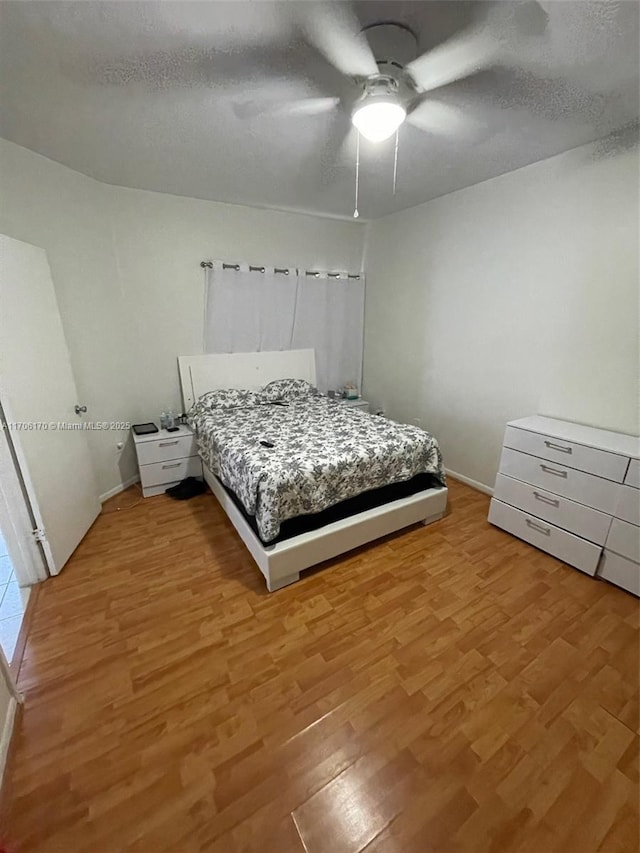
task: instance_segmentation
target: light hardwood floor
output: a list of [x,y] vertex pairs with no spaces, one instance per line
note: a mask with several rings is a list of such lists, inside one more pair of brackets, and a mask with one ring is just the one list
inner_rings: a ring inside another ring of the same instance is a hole
[[628,594],[587,577],[487,524],[488,497],[451,481],[451,514],[429,528],[416,527],[334,561],[291,587],[270,595],[242,544],[210,494],[181,504],[162,496],[138,502],[134,491],[112,500],[108,509],[134,502],[134,507],[101,516],[60,576],[45,583],[37,599],[18,682],[27,702],[15,735],[2,804],[2,827],[16,850],[76,853],[174,853],[251,851],[257,853],[427,853],[431,851],[637,852],[638,602]]

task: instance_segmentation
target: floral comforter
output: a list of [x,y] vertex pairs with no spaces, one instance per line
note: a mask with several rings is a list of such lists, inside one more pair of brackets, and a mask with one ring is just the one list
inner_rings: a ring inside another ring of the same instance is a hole
[[199,452],[205,464],[239,498],[247,513],[255,517],[260,536],[265,543],[277,538],[282,521],[301,515],[319,512],[332,505],[372,489],[407,480],[421,473],[431,473],[444,486],[446,477],[438,443],[430,434],[415,426],[399,424],[380,416],[373,416],[320,396],[310,396],[288,402],[264,402],[258,398],[233,408],[209,408],[196,405],[190,412],[188,421],[196,433]]

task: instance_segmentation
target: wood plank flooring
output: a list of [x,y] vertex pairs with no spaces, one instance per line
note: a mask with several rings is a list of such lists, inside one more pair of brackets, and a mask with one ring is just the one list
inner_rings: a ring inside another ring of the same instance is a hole
[[212,495],[179,504],[163,496],[139,502],[135,489],[111,501],[61,575],[46,582],[39,593],[18,679],[26,703],[13,742],[1,806],[2,838],[19,853],[169,853],[358,853],[428,853],[432,851],[636,852],[638,848],[638,603],[630,595],[579,573],[487,524],[488,498],[452,480],[449,516],[430,527],[415,527],[306,574],[301,582],[272,595]]

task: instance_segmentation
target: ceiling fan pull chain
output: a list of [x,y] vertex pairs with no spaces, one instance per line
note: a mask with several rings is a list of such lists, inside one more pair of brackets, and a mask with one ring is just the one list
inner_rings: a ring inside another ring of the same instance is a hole
[[356,163],[355,186],[355,204],[353,218],[358,218],[359,216],[358,206],[359,184],[360,151],[360,134],[358,130],[356,141]]
[[398,155],[399,135],[399,131],[397,128],[395,135],[394,161],[393,182],[393,195],[396,196],[397,174]]

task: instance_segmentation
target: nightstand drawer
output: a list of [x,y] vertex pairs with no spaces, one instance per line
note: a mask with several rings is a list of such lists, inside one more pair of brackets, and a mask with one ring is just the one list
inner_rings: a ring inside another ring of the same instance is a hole
[[341,400],[342,403],[350,408],[356,409],[368,413],[370,412],[370,405],[368,401],[360,398],[356,399],[345,399]]
[[505,431],[504,446],[547,460],[619,483],[623,481],[628,464],[627,458],[610,452],[562,440],[546,435],[508,426]]
[[529,543],[592,576],[595,574],[602,551],[601,547],[560,529],[549,523],[528,515],[493,498],[490,503],[489,522],[511,533]]
[[202,477],[202,464],[199,456],[193,456],[183,459],[169,460],[140,466],[140,475],[143,488],[182,480],[188,477]]
[[610,515],[615,515],[622,485],[603,478],[552,462],[505,447],[500,462],[500,472],[514,478],[594,508]]
[[501,501],[540,518],[551,522],[557,526],[585,539],[600,545],[604,545],[611,523],[611,516],[576,502],[504,475],[498,473],[493,496]]
[[172,460],[176,460],[197,455],[196,439],[194,434],[172,436],[170,433],[160,439],[137,444],[137,452],[139,464],[145,465]]

